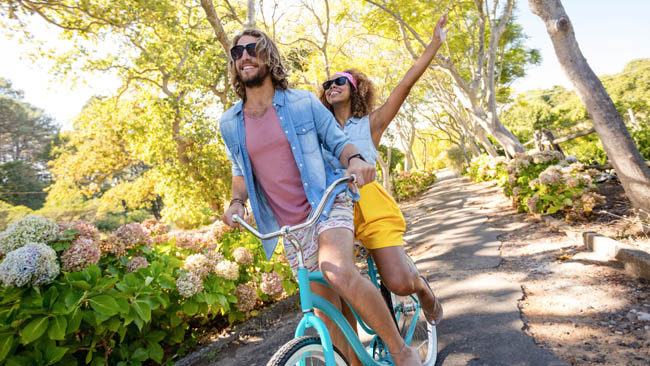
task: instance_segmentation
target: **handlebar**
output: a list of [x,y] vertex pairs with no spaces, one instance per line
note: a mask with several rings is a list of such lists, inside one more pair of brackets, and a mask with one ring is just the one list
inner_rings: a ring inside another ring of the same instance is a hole
[[326,189],[324,194],[316,209],[312,211],[305,222],[294,226],[284,226],[277,231],[266,234],[262,234],[243,219],[239,215],[235,214],[232,217],[233,220],[241,225],[255,236],[261,240],[266,240],[281,236],[294,231],[300,230],[304,228],[312,226],[320,216],[327,202],[335,189],[338,185],[351,182],[356,184],[356,176],[353,174],[346,177],[340,178],[335,181]]

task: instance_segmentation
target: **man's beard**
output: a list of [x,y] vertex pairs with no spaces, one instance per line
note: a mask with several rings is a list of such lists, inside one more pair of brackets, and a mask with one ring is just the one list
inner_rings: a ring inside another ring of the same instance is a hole
[[[249,80],[245,81],[243,81],[244,86],[248,88],[253,88],[262,86],[265,80],[269,73],[269,69],[265,64],[264,66],[258,68],[258,73],[253,77]],[[241,74],[240,77],[241,79]]]

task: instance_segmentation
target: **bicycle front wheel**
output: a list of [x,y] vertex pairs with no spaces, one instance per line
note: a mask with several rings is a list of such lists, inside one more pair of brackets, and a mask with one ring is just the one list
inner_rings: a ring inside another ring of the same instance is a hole
[[[296,338],[287,343],[278,350],[267,364],[267,366],[282,366],[289,365],[293,366],[297,365],[304,366],[325,366],[325,362],[324,351],[320,341],[320,337],[314,337],[306,336],[304,337]],[[336,366],[348,366],[348,363],[339,350],[334,346],[334,357]]]
[[423,311],[415,300],[409,296],[399,296],[394,294],[392,299],[395,312],[396,322],[401,336],[406,340],[410,337],[409,345],[417,350],[423,366],[431,366],[435,365],[438,349],[436,327],[427,322]]

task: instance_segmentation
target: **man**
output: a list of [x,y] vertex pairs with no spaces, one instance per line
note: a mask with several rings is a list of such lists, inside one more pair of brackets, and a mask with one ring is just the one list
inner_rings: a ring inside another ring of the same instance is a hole
[[[320,145],[333,153],[347,170],[347,174],[356,174],[359,188],[374,179],[374,167],[364,161],[356,148],[351,144],[330,113],[312,93],[298,90],[289,90],[285,72],[277,48],[267,35],[257,30],[247,30],[234,38],[229,63],[232,84],[241,101],[224,113],[220,126],[228,156],[232,163],[232,201],[224,216],[225,223],[233,227],[232,214],[245,215],[245,200],[249,198],[259,231],[266,232],[277,230],[280,226],[296,224],[305,221],[311,209],[318,204],[328,184],[341,177],[324,162]],[[310,271],[321,270],[331,289],[321,285],[312,285],[314,292],[340,306],[339,295],[344,298],[373,329],[384,339],[397,365],[421,365],[417,353],[403,342],[377,289],[359,273],[354,265],[353,246],[352,202],[342,186],[326,207],[312,239],[304,250],[305,264]],[[332,334],[333,343],[350,357],[351,349],[327,317],[322,317]],[[292,245],[285,244],[285,251],[293,270],[298,267]],[[268,259],[273,253],[277,240],[262,242]],[[296,235],[300,238],[307,234],[305,230]]]

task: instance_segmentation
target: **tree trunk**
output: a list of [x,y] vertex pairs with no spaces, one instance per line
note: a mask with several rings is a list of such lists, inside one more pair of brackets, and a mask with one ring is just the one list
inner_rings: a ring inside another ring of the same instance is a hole
[[251,29],[255,28],[255,0],[247,0],[247,20],[244,28]]
[[564,71],[574,86],[578,94],[592,118],[595,129],[602,142],[608,157],[615,169],[627,195],[634,207],[645,217],[650,213],[650,170],[645,164],[621,117],[604,87],[599,79],[591,69],[579,48],[572,25],[564,9],[560,0],[529,0],[529,5],[532,12],[540,17],[545,23],[559,61]]

